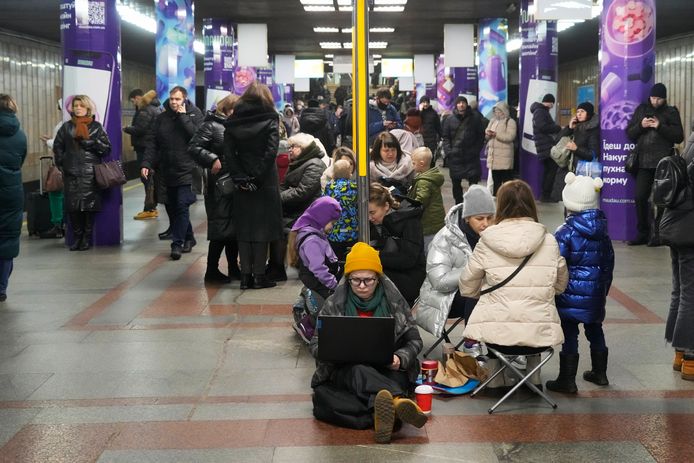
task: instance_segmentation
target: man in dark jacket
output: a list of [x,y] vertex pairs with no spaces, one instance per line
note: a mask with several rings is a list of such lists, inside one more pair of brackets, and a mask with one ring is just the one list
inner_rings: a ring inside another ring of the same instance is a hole
[[368,110],[368,142],[370,147],[378,134],[384,131],[388,131],[396,128],[403,129],[403,124],[401,118],[397,109],[391,103],[392,96],[388,88],[382,88],[377,91],[375,104],[370,104]]
[[196,201],[196,194],[192,191],[193,175],[196,163],[187,151],[188,143],[203,120],[202,112],[187,99],[187,92],[185,88],[176,85],[169,93],[169,98],[164,104],[164,112],[157,116],[147,139],[145,155],[141,170],[141,176],[147,179],[152,168],[162,174],[167,190],[168,204],[171,210],[170,216],[172,237],[171,256],[172,260],[178,260],[183,252],[190,252],[196,243],[189,217],[189,206]]
[[309,134],[318,139],[323,145],[328,155],[332,155],[332,153],[335,148],[335,138],[332,130],[330,124],[328,111],[320,107],[320,103],[316,100],[308,100],[308,107],[302,113],[299,122],[301,132]]
[[465,97],[459,95],[455,101],[455,108],[452,115],[444,120],[442,132],[443,147],[448,164],[452,185],[452,192],[457,205],[463,202],[463,189],[461,183],[463,179],[467,179],[470,185],[479,183],[481,176],[480,152],[484,143],[486,127],[482,123],[478,112],[471,110]]
[[[420,100],[420,115],[422,122],[420,131],[424,141],[424,145],[431,150],[432,154],[435,154],[439,139],[441,135],[441,123],[438,113],[433,108],[430,103],[430,98],[427,96],[423,96]],[[432,161],[432,167],[436,160],[435,157]]]
[[627,127],[627,133],[630,139],[636,142],[636,148],[638,155],[638,171],[636,177],[636,184],[637,238],[627,243],[630,245],[642,245],[648,242],[651,220],[648,204],[657,164],[662,158],[672,154],[674,145],[681,143],[684,139],[684,132],[679,112],[676,107],[667,105],[667,91],[665,85],[657,83],[652,88],[649,94],[649,101],[638,106]]
[[546,94],[543,98],[541,103],[536,102],[532,104],[530,110],[533,116],[533,135],[537,154],[539,159],[543,164],[543,172],[541,201],[546,202],[553,202],[552,197],[552,191],[558,166],[555,161],[551,159],[550,152],[555,143],[554,136],[562,129],[559,125],[555,123],[549,111],[552,109],[555,103],[555,97],[551,94]]
[[[157,115],[161,112],[160,103],[154,90],[150,90],[145,95],[142,90],[138,88],[131,91],[129,95],[129,100],[135,107],[135,113],[132,119],[131,125],[123,128],[123,131],[131,136],[131,142],[137,156],[137,165],[140,167],[144,159],[144,155],[146,147],[146,138]],[[145,188],[146,193],[144,206],[143,210],[133,217],[137,220],[152,219],[158,217],[157,205],[153,192],[153,183],[148,177],[147,179],[141,178]]]

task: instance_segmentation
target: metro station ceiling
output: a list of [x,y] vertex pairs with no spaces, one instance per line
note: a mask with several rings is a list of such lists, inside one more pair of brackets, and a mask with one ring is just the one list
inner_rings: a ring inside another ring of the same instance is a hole
[[[299,57],[322,57],[325,53],[350,54],[349,50],[322,50],[318,43],[322,41],[350,41],[349,33],[315,33],[312,28],[320,26],[342,28],[351,27],[351,12],[305,12],[299,0],[195,0],[196,31],[201,31],[202,17],[226,18],[237,23],[268,23],[268,45],[270,54],[294,54]],[[519,0],[408,0],[405,11],[400,13],[374,12],[370,13],[370,27],[394,27],[396,32],[371,34],[370,40],[388,41],[388,47],[376,53],[388,57],[404,57],[419,53],[440,53],[443,47],[443,24],[448,23],[475,23],[482,17],[508,17],[510,36],[517,35]],[[57,42],[60,40],[58,13],[59,0],[2,0],[1,28]],[[599,37],[598,18],[577,25],[560,34],[560,63],[597,54]],[[691,22],[683,19],[694,17],[694,0],[657,0],[657,34],[659,38],[681,34],[692,31]],[[154,63],[154,36],[130,24],[124,23],[122,27],[122,50],[124,59],[146,64]],[[127,0],[127,1],[153,13],[153,0]]]

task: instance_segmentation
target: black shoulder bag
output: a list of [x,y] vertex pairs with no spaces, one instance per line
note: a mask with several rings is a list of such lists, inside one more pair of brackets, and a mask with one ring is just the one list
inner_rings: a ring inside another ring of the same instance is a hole
[[490,293],[504,286],[512,280],[522,269],[528,262],[532,258],[533,254],[529,254],[531,255],[526,256],[519,266],[503,281],[495,285],[480,292],[480,296]]

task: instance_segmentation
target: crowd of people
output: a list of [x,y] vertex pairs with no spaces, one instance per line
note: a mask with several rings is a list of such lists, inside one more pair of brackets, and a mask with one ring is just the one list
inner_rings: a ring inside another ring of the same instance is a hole
[[[577,163],[600,158],[599,116],[591,102],[582,102],[568,126],[562,129],[550,116],[555,99],[550,93],[531,106],[536,151],[544,166],[541,201],[555,202],[558,186],[567,221],[552,235],[540,222],[530,185],[515,178],[518,126],[506,101],[495,104],[489,121],[461,95],[448,117],[440,118],[426,96],[403,114],[391,103],[391,91],[379,89],[368,111],[369,160],[368,224],[358,223],[356,157],[351,148],[351,113],[347,97],[332,112],[324,103],[310,99],[306,108],[288,106],[279,114],[268,87],[254,81],[242,95],[228,95],[205,115],[187,99],[186,89],[174,86],[160,108],[155,93],[136,89],[129,95],[136,109],[132,124],[123,130],[131,136],[145,190],[145,205],[135,220],[157,218],[157,203],[164,204],[170,225],[158,238],[171,241],[170,259],[177,261],[197,244],[188,209],[204,192],[209,244],[205,282],[223,284],[239,279],[241,289],[271,288],[287,278],[286,264],[295,268],[314,306],[294,305],[294,328],[316,356],[320,347],[317,315],[395,318],[395,342],[392,363],[380,366],[352,364],[338,366],[319,361],[312,381],[315,417],[333,424],[360,429],[374,427],[376,442],[388,442],[401,421],[422,427],[427,418],[410,398],[420,368],[417,357],[423,346],[417,326],[439,337],[450,317],[465,319],[464,349],[479,356],[485,344],[538,347],[561,345],[559,377],[545,384],[549,390],[576,394],[579,324],[583,324],[591,355],[590,368],[583,373],[583,380],[607,386],[608,349],[602,327],[614,266],[614,253],[600,205],[601,179],[576,174]],[[73,234],[71,251],[86,251],[92,246],[93,215],[100,210],[101,193],[95,182],[95,168],[112,148],[88,95],[75,95],[69,103],[71,118],[60,125],[51,141],[56,166],[64,176],[64,205]],[[647,102],[637,108],[627,130],[640,157],[636,174],[638,235],[631,245],[648,244],[655,220],[648,199],[658,162],[684,139],[678,110],[667,104],[665,86],[656,83]],[[0,95],[0,219],[0,298],[4,301],[13,259],[18,255],[23,199],[20,168],[26,155],[26,140],[16,117],[17,105],[9,95]],[[694,311],[691,277],[694,267],[694,242],[671,240],[673,291],[666,338],[676,350],[674,367],[688,380],[694,380]],[[441,191],[445,179],[434,158],[440,145],[445,155],[456,205],[446,212]],[[571,138],[563,147],[571,153],[567,165],[561,168],[549,153],[561,137]],[[489,186],[481,186],[480,152],[484,149],[490,171]],[[683,152],[694,184],[694,138]],[[683,227],[691,222],[694,206],[672,219]],[[370,243],[358,243],[360,227],[370,227]],[[226,255],[227,271],[219,267],[222,253]]]

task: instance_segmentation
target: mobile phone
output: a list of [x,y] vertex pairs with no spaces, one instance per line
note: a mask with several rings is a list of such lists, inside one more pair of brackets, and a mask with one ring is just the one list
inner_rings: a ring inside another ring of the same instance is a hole
[[94,115],[96,120],[104,124],[109,109],[111,92],[113,80],[113,72],[115,65],[115,59],[110,53],[84,50],[67,50],[63,68],[63,120],[69,120],[73,97],[79,94],[88,95],[95,105]]

